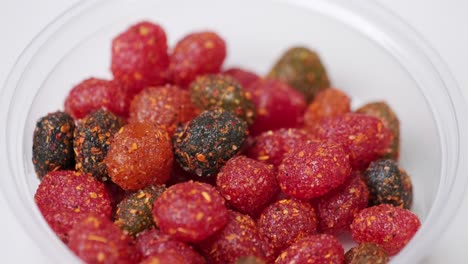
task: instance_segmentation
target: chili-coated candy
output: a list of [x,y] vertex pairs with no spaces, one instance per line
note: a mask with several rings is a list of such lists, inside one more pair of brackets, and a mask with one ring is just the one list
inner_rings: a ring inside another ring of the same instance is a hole
[[392,142],[390,146],[387,150],[383,157],[398,160],[399,156],[400,148],[400,123],[398,118],[395,113],[389,105],[385,102],[381,101],[382,102],[375,102],[369,103],[363,106],[356,110],[357,113],[365,114],[379,118],[388,129],[392,132],[393,138]]
[[420,227],[421,223],[417,216],[409,210],[382,203],[381,205],[370,207],[363,210],[357,214],[351,225],[352,239],[358,243],[375,243],[382,247],[390,256],[395,255],[402,249],[403,249],[415,234]]
[[382,248],[375,244],[369,243],[365,243],[354,247],[347,251],[345,255],[345,260],[344,264],[385,264],[389,262],[389,259],[387,254]]
[[140,254],[136,249],[131,238],[127,236],[107,218],[99,215],[88,215],[76,223],[70,232],[70,240],[68,245],[71,250],[86,263],[115,263],[130,264],[137,263],[140,259]]
[[123,119],[104,109],[100,109],[91,113],[79,122],[74,132],[74,141],[73,141],[76,163],[75,168],[79,171],[90,174],[100,181],[108,181],[108,176],[106,166],[104,160],[107,154],[109,147],[114,136],[125,123]]
[[384,125],[381,120],[375,117],[356,113],[349,113],[323,119],[314,129],[313,134],[317,139],[334,141],[342,144],[345,149],[350,155],[350,161],[353,168],[360,169],[366,169],[369,163],[383,156],[386,152],[392,141],[392,133]]
[[220,74],[211,74],[207,75],[203,75],[196,78],[190,85],[190,93],[192,101],[201,109],[206,110],[211,110],[219,108],[232,112],[236,115],[244,120],[249,124],[252,124],[255,117],[255,107],[251,99],[250,93],[246,92],[237,81],[235,81],[232,77]]
[[305,96],[307,102],[311,102],[319,91],[326,89],[331,85],[325,69],[321,62],[317,53],[305,47],[294,47],[287,50],[275,64],[268,75],[268,77],[282,80],[300,92]]
[[167,132],[162,128],[154,124],[148,123],[132,123],[124,126],[115,135],[105,160],[108,174],[115,183],[126,190],[137,190],[145,187],[151,184],[164,184],[169,178],[173,163],[173,155],[172,146]]
[[341,186],[322,197],[318,198],[316,202],[317,215],[319,222],[318,228],[321,233],[336,234],[343,232],[349,231],[349,227],[357,213],[368,206],[369,192],[365,183],[362,179],[360,171],[354,171],[349,179]]
[[236,80],[239,83],[246,89],[253,83],[259,79],[261,78],[255,73],[241,68],[231,68],[229,69],[224,71],[223,74],[226,75],[230,76]]
[[113,39],[112,44],[112,55],[111,68],[113,75],[124,87],[129,96],[133,95],[150,86],[157,86],[165,83],[167,76],[167,71],[169,64],[169,57],[167,51],[166,35],[163,29],[159,25],[144,21],[133,25]]
[[235,264],[264,264],[268,263],[264,260],[255,256],[243,256],[245,257],[241,257],[236,260]]
[[152,212],[154,200],[164,192],[166,188],[163,186],[149,186],[130,194],[126,197],[118,204],[115,219],[115,224],[126,233],[133,236],[141,232],[154,226]]
[[307,237],[297,242],[292,245],[279,255],[274,264],[308,263],[341,264],[344,262],[344,250],[341,244],[334,236],[326,234],[320,234]]
[[238,156],[230,159],[222,168],[218,174],[216,184],[220,192],[226,200],[228,204],[240,212],[248,214],[253,217],[257,216],[279,191],[279,187],[276,180],[276,175],[274,167],[249,158],[245,156]]
[[172,250],[168,250],[161,253],[159,253],[151,256],[143,260],[140,264],[185,264],[190,263],[185,260],[184,260],[182,256],[180,256],[179,252]]
[[197,242],[205,239],[224,227],[228,220],[228,212],[223,198],[213,186],[203,183],[190,181],[171,186],[160,196],[155,200],[153,210],[153,215],[155,222],[162,232],[169,235],[175,239],[185,242]]
[[32,160],[36,174],[41,179],[50,171],[64,170],[74,168],[75,160],[73,149],[73,136],[75,125],[72,118],[67,113],[58,111],[57,112],[51,113],[41,118],[37,121],[33,136]]
[[247,124],[241,119],[232,113],[221,109],[206,112],[202,113],[185,126],[179,128],[173,136],[174,156],[182,169],[202,177],[207,177],[216,175],[221,167],[231,158],[239,152],[247,136]]
[[199,114],[199,111],[191,101],[189,92],[172,85],[168,85],[160,87],[151,87],[142,91],[134,97],[131,103],[129,113],[129,123],[144,122],[155,123],[165,128],[171,137],[172,136],[177,126],[191,120]]
[[41,182],[34,197],[36,204],[49,225],[62,240],[67,241],[69,232],[72,227],[81,217],[90,213],[103,216],[110,219],[111,213],[111,201],[108,194],[105,189],[104,184],[89,175],[78,172],[70,171],[57,171],[48,173]]
[[207,32],[197,32],[187,35],[177,43],[170,57],[170,73],[172,82],[182,87],[186,87],[199,75],[219,72],[222,64],[226,56],[226,45],[223,39],[217,34],[213,32],[205,31]]
[[324,118],[328,117],[332,117],[341,114],[347,113],[351,111],[350,98],[343,92],[337,89],[333,88],[329,88],[318,93],[313,101],[308,106],[304,116],[304,124],[307,129],[311,129]]
[[299,199],[309,199],[321,196],[336,188],[345,182],[351,174],[351,168],[348,155],[340,144],[324,141],[320,142],[314,141],[309,141],[305,144],[292,150],[286,155],[278,169],[277,179],[282,190],[286,194]]
[[252,135],[257,135],[264,131],[285,128],[293,128],[301,126],[303,122],[303,116],[307,106],[304,96],[299,92],[280,80],[272,79],[259,79],[246,88],[250,93],[256,109],[256,119],[249,129]]
[[370,205],[389,204],[407,209],[411,208],[413,198],[412,185],[409,175],[402,169],[398,165],[396,161],[389,159],[380,159],[371,163],[363,175],[370,192]]
[[260,235],[272,246],[274,258],[283,250],[295,242],[310,235],[316,234],[317,230],[317,218],[314,208],[309,203],[302,201],[291,199],[283,199],[268,206],[261,214],[257,222]]

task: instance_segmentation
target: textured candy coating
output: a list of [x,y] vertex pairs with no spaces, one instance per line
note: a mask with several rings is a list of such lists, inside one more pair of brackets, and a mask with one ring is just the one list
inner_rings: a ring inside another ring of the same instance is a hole
[[173,137],[173,144],[176,159],[181,168],[198,176],[207,177],[216,175],[220,168],[231,158],[239,152],[247,136],[247,124],[242,120],[230,112],[219,109],[220,110],[206,111],[202,113],[188,124],[176,131]]
[[260,235],[272,246],[273,254],[275,257],[283,250],[295,242],[303,238],[316,233],[317,229],[317,218],[314,208],[309,203],[292,199],[283,199],[272,204],[265,209],[261,214],[257,222]]
[[225,227],[219,232],[200,243],[200,248],[209,259],[211,263],[221,264],[230,263],[234,263],[239,257],[252,255],[261,258],[265,258],[264,247],[264,242],[260,237],[255,223],[249,216],[233,211],[229,211],[229,220]]
[[90,174],[100,181],[108,181],[108,176],[106,166],[104,160],[110,147],[110,143],[114,136],[125,123],[125,121],[121,118],[104,109],[100,109],[91,113],[79,122],[74,132],[74,137],[73,144],[76,163],[75,168],[79,171]]
[[231,68],[229,69],[224,71],[223,74],[226,75],[230,76],[236,80],[239,83],[246,89],[253,83],[259,79],[261,78],[255,73],[241,68]]
[[385,264],[389,262],[389,259],[387,254],[382,248],[375,244],[369,243],[365,243],[354,247],[347,251],[345,255],[345,264]]
[[105,159],[108,173],[112,180],[121,187],[126,190],[137,190],[145,187],[151,184],[164,184],[169,178],[173,162],[173,155],[172,146],[167,132],[162,128],[156,125],[149,123],[133,123],[123,126],[115,136]]
[[344,183],[351,173],[351,168],[348,155],[340,144],[325,141],[319,142],[313,141],[309,141],[305,144],[292,150],[286,155],[278,169],[278,173],[277,178],[281,189],[286,194],[299,199],[311,199],[325,194]]
[[125,88],[128,94],[132,95],[136,94],[146,87],[161,85],[167,80],[167,69],[169,65],[169,57],[167,51],[166,35],[163,29],[159,25],[144,21],[133,25],[113,39],[112,44],[112,54],[111,69],[114,76]]
[[329,88],[318,93],[313,101],[308,106],[304,116],[304,121],[306,129],[311,129],[324,118],[328,117],[332,117],[341,114],[347,113],[351,111],[350,98],[343,92],[337,89],[333,88]]
[[361,173],[357,171],[354,171],[349,179],[338,189],[332,191],[328,194],[317,199],[316,204],[317,214],[319,221],[319,230],[321,233],[338,234],[342,232],[349,231],[349,226],[358,212],[367,207],[369,196],[369,192],[365,183],[361,177]]
[[279,79],[287,83],[292,87],[303,93],[308,103],[311,102],[318,92],[327,88],[330,86],[330,82],[326,73],[324,66],[323,66],[317,53],[305,47],[292,47],[285,52],[273,67],[268,75],[268,77]]
[[421,224],[417,216],[409,210],[382,203],[381,205],[371,207],[364,209],[359,213],[356,216],[351,225],[352,239],[358,243],[374,243],[380,245],[390,256],[395,255],[402,249],[404,248],[418,230]]
[[179,252],[173,250],[170,250],[166,251],[162,252],[164,253],[159,253],[151,256],[143,260],[140,264],[184,264],[189,263],[180,256]]
[[86,263],[127,263],[129,264],[138,262],[140,260],[140,256],[133,243],[132,239],[127,236],[106,217],[95,215],[89,215],[78,221],[70,232],[70,240],[68,245],[71,250]]
[[64,103],[65,111],[70,114],[73,118],[78,119],[82,118],[95,111],[104,108],[117,115],[124,117],[128,115],[128,109],[129,101],[123,86],[118,81],[112,80],[107,80],[95,78],[89,78],[74,86],[67,96]]
[[252,96],[252,100],[255,105],[256,111],[256,118],[254,123],[249,129],[254,136],[268,130],[274,130],[282,128],[293,128],[302,125],[304,112],[307,106],[304,96],[299,92],[280,80],[272,79],[259,79],[246,88]]
[[275,264],[307,263],[317,263],[338,264],[342,264],[344,261],[344,250],[341,244],[334,236],[326,234],[321,234],[319,235],[310,236],[295,243],[288,248],[276,259]]
[[279,187],[277,183],[274,167],[249,158],[245,156],[237,156],[228,161],[218,174],[216,184],[220,192],[226,200],[228,204],[240,212],[248,214],[253,217],[257,216],[279,191]]
[[328,140],[334,141],[342,144],[345,149],[350,155],[350,161],[353,168],[360,169],[365,169],[369,163],[377,159],[385,154],[392,141],[392,137],[391,133],[378,118],[361,114],[352,113],[348,113],[324,119],[315,127],[313,133],[317,139]]
[[224,41],[220,36],[213,32],[205,31],[207,32],[197,32],[187,35],[177,43],[170,57],[170,68],[171,80],[176,84],[186,88],[198,75],[213,73],[218,73],[223,62],[226,56],[226,46]]
[[232,112],[244,120],[249,124],[252,124],[255,117],[255,107],[251,99],[250,94],[245,91],[240,84],[231,77],[220,74],[211,74],[207,75],[203,75],[196,78],[190,85],[190,93],[192,101],[201,109],[207,110],[211,110],[219,108]]
[[197,242],[205,239],[219,230],[224,227],[228,220],[227,214],[228,214],[223,197],[218,192],[215,188],[210,185],[203,183],[188,181],[190,182],[180,183],[169,187],[159,198],[155,200],[153,211],[153,215],[155,222],[162,232],[169,235],[175,239],[186,242]]
[[267,131],[255,137],[253,145],[248,148],[246,152],[248,157],[270,164],[277,166],[280,165],[286,153],[295,147],[304,145],[311,138],[304,130],[293,128],[288,129],[284,128],[273,131]]
[[255,256],[244,256],[246,257],[241,257],[236,260],[235,264],[266,264],[266,262],[262,259],[259,258]]
[[398,160],[399,156],[400,148],[400,123],[398,118],[395,113],[389,105],[385,102],[381,101],[382,102],[375,102],[369,103],[363,106],[356,110],[357,113],[365,114],[379,118],[388,129],[392,132],[393,138],[392,142],[390,146],[387,150],[383,157]]
[[405,171],[401,169],[395,161],[390,159],[380,159],[371,163],[365,172],[364,178],[370,192],[370,205],[389,204],[407,209],[411,208],[413,198],[412,185],[410,177]]
[[199,114],[199,110],[195,107],[190,98],[189,92],[172,85],[165,85],[167,86],[155,87],[151,87],[144,90],[134,97],[131,103],[129,113],[129,123],[144,122],[155,123],[165,128],[171,137],[172,136],[177,126],[191,120]]
[[108,194],[105,189],[104,185],[89,175],[72,171],[57,171],[48,173],[41,182],[34,197],[36,203],[43,216],[50,226],[62,240],[67,241],[68,237],[68,233],[75,223],[84,215],[91,213],[110,218],[111,214],[111,201]]
[[33,137],[32,159],[37,176],[41,179],[50,171],[64,170],[73,168],[74,164],[73,139],[73,135],[75,127],[73,120],[67,113],[57,111],[39,119],[36,124]]
[[152,212],[154,200],[164,192],[166,188],[160,185],[161,186],[149,186],[145,188],[128,195],[118,204],[115,219],[115,224],[126,233],[133,236],[141,232],[154,226]]

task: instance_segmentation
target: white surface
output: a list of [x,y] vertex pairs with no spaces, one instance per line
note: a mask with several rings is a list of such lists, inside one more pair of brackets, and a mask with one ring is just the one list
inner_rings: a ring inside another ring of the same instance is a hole
[[[417,29],[432,45],[441,55],[446,62],[458,81],[461,87],[465,87],[464,92],[468,97],[468,77],[466,73],[468,68],[468,31],[466,27],[468,20],[468,2],[454,0],[450,1],[436,0],[431,1],[417,0],[410,1],[402,0],[379,0],[385,5],[396,12]],[[0,32],[2,40],[0,46],[0,57],[2,61],[0,65],[0,84],[4,81],[9,70],[22,50],[29,42],[45,25],[62,11],[78,1],[52,0],[31,1],[23,0],[0,0]],[[48,263],[39,250],[22,230],[8,210],[6,203],[1,196],[0,201],[0,207],[3,216],[0,221],[5,230],[0,238],[0,252],[2,252],[2,263]],[[457,217],[451,225],[447,228],[447,232],[435,246],[428,259],[422,263],[466,263],[468,259],[465,255],[462,246],[468,237],[468,230],[464,227],[468,219],[468,197],[466,197]]]

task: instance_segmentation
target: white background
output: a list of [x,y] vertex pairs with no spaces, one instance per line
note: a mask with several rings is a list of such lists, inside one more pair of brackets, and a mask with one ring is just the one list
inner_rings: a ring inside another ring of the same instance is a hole
[[[468,98],[468,1],[464,0],[377,0],[399,15],[413,26],[438,52],[444,60],[458,82],[466,98]],[[21,52],[33,37],[49,22],[63,11],[78,1],[74,0],[0,0],[0,84],[3,84],[10,69]],[[3,196],[0,196],[0,225],[2,229],[0,236],[1,263],[48,263],[48,262],[10,213]],[[465,196],[457,216],[447,228],[445,234],[435,243],[432,251],[428,252],[428,257],[421,263],[468,263],[468,254],[466,250],[466,243],[468,239],[468,195]]]

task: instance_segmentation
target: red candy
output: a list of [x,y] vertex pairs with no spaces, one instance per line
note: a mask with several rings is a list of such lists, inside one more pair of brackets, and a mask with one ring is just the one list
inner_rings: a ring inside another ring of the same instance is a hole
[[198,32],[187,35],[177,43],[170,58],[170,72],[172,81],[176,84],[182,87],[186,87],[199,75],[219,72],[222,64],[226,56],[226,46],[224,40],[214,32]]
[[100,216],[89,215],[78,222],[77,223],[70,232],[70,240],[68,245],[72,251],[86,263],[115,263],[130,264],[138,262],[140,258],[131,238],[127,236],[107,218]]
[[129,103],[125,92],[118,82],[105,80],[94,78],[89,78],[76,85],[69,93],[64,103],[66,112],[70,114],[73,118],[78,119],[82,118],[94,111],[99,109],[104,108],[117,115],[125,117],[128,113],[128,105]]
[[250,128],[252,135],[257,135],[264,131],[282,128],[292,128],[300,126],[302,124],[304,111],[305,111],[307,106],[304,96],[299,92],[282,81],[273,79],[259,79],[259,80],[244,88],[251,93],[253,101],[256,107],[256,118],[255,122]]
[[230,263],[234,263],[239,257],[250,256],[255,256],[261,258],[265,257],[264,248],[265,250],[265,243],[260,237],[254,221],[248,216],[233,211],[229,211],[229,219],[227,224],[222,230],[201,243],[200,248],[209,259],[211,263],[221,264]]
[[307,263],[328,264],[340,264],[344,263],[344,250],[339,241],[331,235],[323,234],[311,236],[301,240],[292,245],[286,250],[276,259],[275,264]]
[[153,215],[155,222],[162,232],[168,234],[175,239],[186,242],[197,242],[205,239],[219,230],[227,223],[227,209],[225,206],[223,198],[214,187],[204,183],[189,181],[190,182],[181,183],[171,186],[159,197],[155,201],[153,209]]
[[304,145],[310,137],[304,130],[291,128],[292,129],[281,129],[273,131],[268,131],[261,134],[254,139],[253,145],[248,148],[247,152],[247,156],[254,159],[270,164],[277,166],[279,166],[283,159],[285,154],[295,147]]
[[181,257],[177,251],[169,250],[171,251],[165,251],[162,253],[156,254],[149,257],[143,260],[140,264],[185,264],[189,263]]
[[248,214],[254,217],[260,213],[262,209],[266,206],[277,193],[279,189],[276,179],[274,167],[243,156],[237,156],[229,160],[221,169],[217,176],[217,186],[223,196],[229,204],[240,212]]
[[84,215],[91,213],[109,218],[111,215],[111,201],[108,194],[105,189],[104,184],[98,181],[93,177],[89,175],[72,171],[57,171],[48,173],[42,180],[36,192],[34,199],[39,209],[50,226],[62,240],[66,241],[68,237],[68,233],[75,223]]
[[244,89],[247,89],[251,84],[260,79],[260,78],[256,73],[239,68],[231,68],[229,69],[224,71],[223,74],[233,77],[236,81],[240,83]]
[[351,173],[351,168],[348,156],[341,145],[331,142],[321,142],[309,141],[301,147],[295,148],[287,154],[278,169],[277,179],[281,188],[284,193],[293,197],[301,199],[311,199],[325,194],[344,183]]
[[370,207],[363,210],[357,214],[351,225],[352,239],[358,243],[374,243],[379,245],[390,255],[395,255],[402,249],[403,249],[415,234],[421,225],[420,221],[416,215],[409,210],[382,203],[381,205]]
[[350,179],[341,187],[324,196],[319,198],[316,202],[317,206],[317,214],[319,221],[319,229],[321,233],[338,234],[342,232],[349,231],[349,227],[357,213],[361,210],[367,207],[369,198],[369,192],[365,183],[361,178],[361,174],[357,171],[352,174]]
[[133,95],[139,92],[143,89],[149,86],[157,86],[165,83],[167,76],[167,70],[169,63],[169,59],[167,51],[166,35],[163,29],[159,25],[148,22],[141,22],[132,26],[115,38],[112,42],[112,56],[111,69],[114,77],[124,85],[129,95]]
[[343,92],[337,89],[331,88],[319,92],[316,96],[313,101],[308,107],[304,116],[304,121],[306,128],[311,129],[320,121],[324,118],[331,117],[342,114],[347,113],[351,111],[350,102],[350,98]]
[[269,242],[273,249],[273,254],[275,257],[283,250],[295,242],[303,238],[316,233],[317,225],[317,220],[314,208],[309,203],[295,200],[293,199],[285,199],[274,203],[266,208],[261,214],[258,220],[258,226],[260,234],[263,237]]
[[361,114],[352,113],[348,113],[329,118],[323,119],[314,129],[314,136],[318,139],[331,140],[342,144],[345,149],[349,151],[351,164],[353,168],[360,169],[366,168],[368,164],[385,154],[392,141],[392,134],[378,118]]

